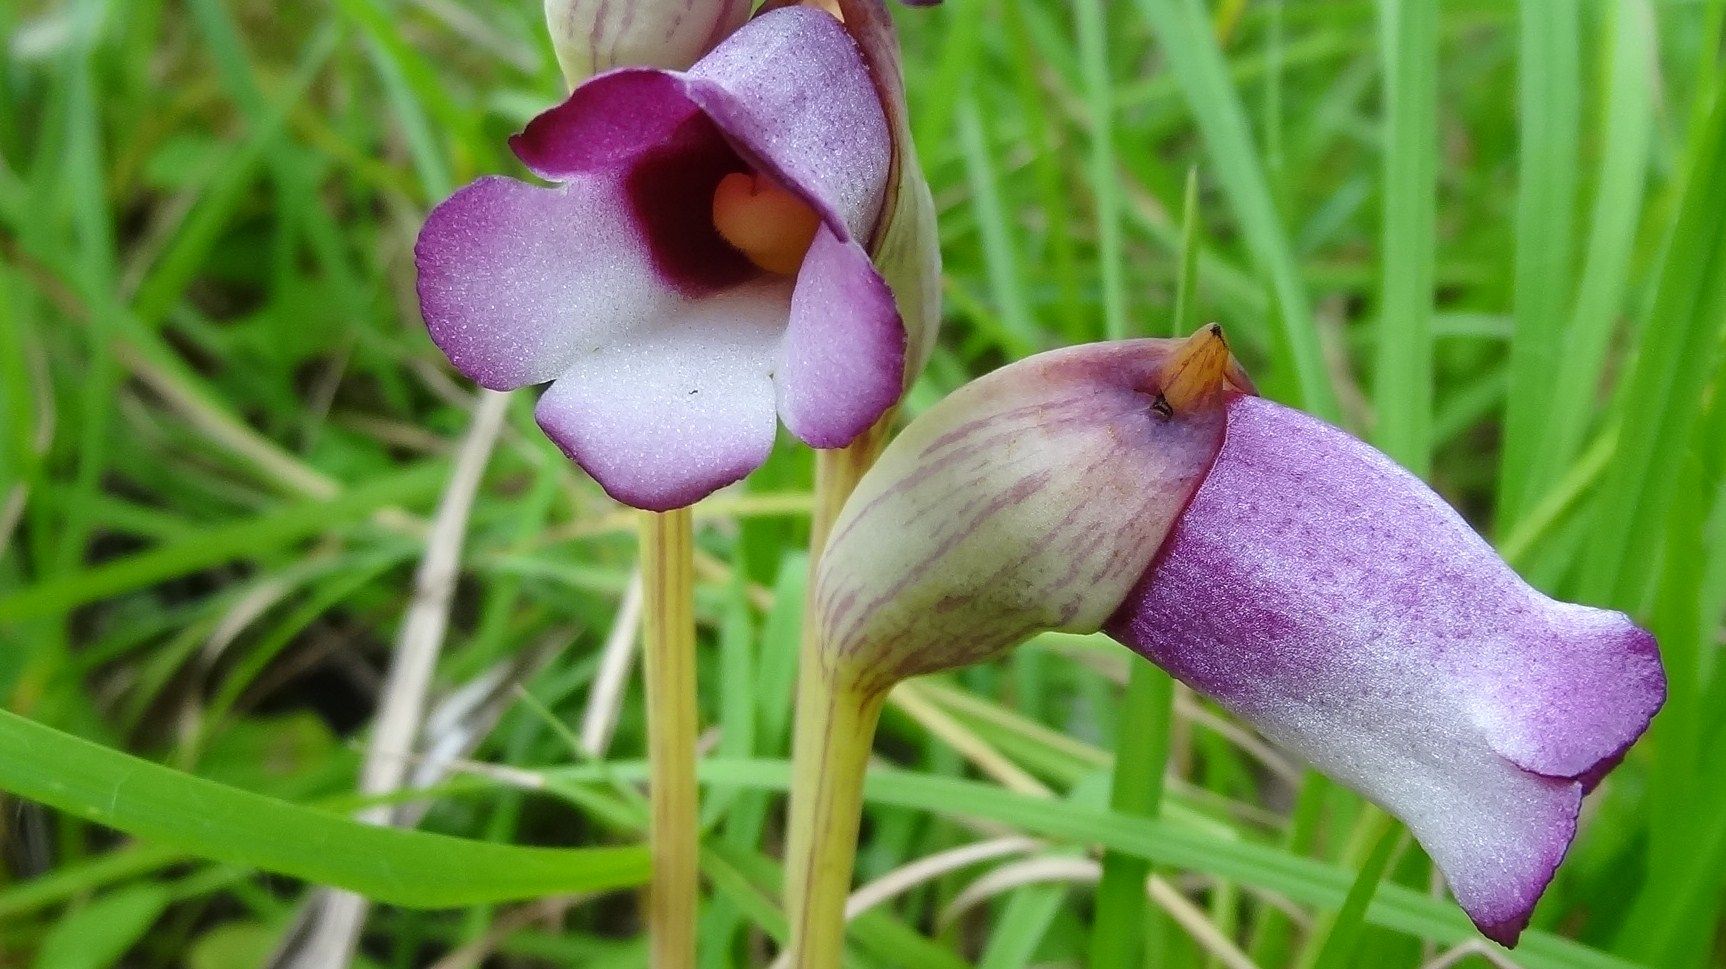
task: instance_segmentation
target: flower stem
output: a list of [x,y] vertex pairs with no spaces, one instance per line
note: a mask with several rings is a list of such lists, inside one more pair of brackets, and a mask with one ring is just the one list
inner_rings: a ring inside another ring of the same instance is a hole
[[[816,449],[815,488],[809,549],[809,569],[812,578],[833,524],[845,502],[865,472],[871,467],[886,443],[893,415],[891,410],[847,446],[834,449]],[[809,659],[807,648],[802,658]],[[810,638],[805,636],[806,648]]]
[[650,806],[649,841],[654,873],[648,891],[647,921],[650,940],[650,964],[657,969],[688,969],[695,965],[695,927],[698,891],[698,833],[695,749],[697,728],[693,598],[693,533],[691,512],[686,508],[664,513],[642,512],[639,527],[644,609],[643,620]]
[[794,969],[828,969],[839,965],[844,933],[843,907],[849,890],[861,810],[861,781],[884,696],[866,696],[850,688],[824,660],[813,605],[820,554],[845,501],[885,446],[893,415],[891,410],[846,447],[816,451],[815,492],[811,520],[806,608],[799,664],[793,746],[793,769],[784,904],[791,923],[790,964]]
[[785,901],[791,931],[787,963],[793,969],[839,969],[845,933],[844,907],[849,892],[860,824],[864,775],[885,693],[859,690],[852,679],[816,662],[813,674],[800,676],[794,740]]

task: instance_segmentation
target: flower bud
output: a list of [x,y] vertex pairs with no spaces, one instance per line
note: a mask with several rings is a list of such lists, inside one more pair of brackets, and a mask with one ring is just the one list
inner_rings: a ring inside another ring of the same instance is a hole
[[1001,369],[962,388],[913,422],[886,450],[846,504],[821,561],[815,602],[825,656],[857,678],[861,689],[885,689],[905,677],[979,662],[1041,630],[1097,632],[1142,576],[1223,442],[1225,400],[1250,386],[1228,355],[1220,330],[1213,325],[1185,341],[1146,340],[1082,346],[1042,354]]
[[554,49],[562,68],[572,86],[593,75],[618,67],[635,66],[686,69],[746,21],[751,8],[748,0],[545,0],[545,13]]

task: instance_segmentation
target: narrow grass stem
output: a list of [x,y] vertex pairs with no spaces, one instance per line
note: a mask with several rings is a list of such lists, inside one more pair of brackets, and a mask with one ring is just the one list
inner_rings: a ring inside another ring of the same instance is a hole
[[1309,935],[1306,946],[1295,964],[1299,969],[1343,969],[1352,963],[1365,927],[1366,910],[1390,870],[1406,831],[1401,823],[1371,802],[1364,804],[1351,832],[1342,860],[1344,866],[1355,869],[1357,874],[1341,907],[1320,919]]
[[885,694],[857,689],[853,680],[822,663],[813,663],[800,678],[794,736],[788,845],[786,859],[785,904],[791,930],[787,961],[791,969],[839,969],[845,934],[844,910],[849,891],[860,825],[863,779]]
[[693,520],[689,508],[664,513],[644,512],[640,515],[639,536],[643,582],[643,621],[650,806],[649,839],[653,870],[648,896],[647,922],[650,941],[650,964],[657,969],[688,969],[695,965],[695,936],[698,889],[698,799],[695,758],[697,720],[693,598]]
[[[1110,807],[1120,813],[1154,818],[1160,809],[1174,703],[1173,681],[1166,673],[1146,662],[1132,663],[1126,692],[1122,702]],[[1097,890],[1090,965],[1094,969],[1132,969],[1145,963],[1141,955],[1147,933],[1145,882],[1151,870],[1147,862],[1111,851],[1103,857],[1101,881]]]

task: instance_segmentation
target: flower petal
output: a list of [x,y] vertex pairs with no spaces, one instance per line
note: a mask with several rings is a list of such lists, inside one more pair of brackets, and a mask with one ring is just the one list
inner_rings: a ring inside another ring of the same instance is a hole
[[1487,936],[1512,945],[1572,839],[1584,784],[1639,736],[1664,698],[1664,680],[1652,638],[1620,614],[1554,602],[1525,584],[1444,501],[1382,454],[1323,422],[1256,397],[1231,401],[1226,437],[1216,463],[1146,576],[1106,627],[1111,634],[1234,711],[1324,771],[1402,817],[1444,873],[1459,902]]
[[782,363],[776,378],[781,416],[790,431],[812,446],[828,448],[845,446],[877,420],[900,398],[905,377],[906,333],[891,293],[858,242],[840,240],[824,227],[817,234],[797,278]]
[[893,149],[890,183],[874,233],[865,244],[898,301],[908,334],[907,385],[921,372],[934,347],[940,322],[941,259],[931,192],[918,160],[908,119],[898,34],[882,0],[838,0],[846,29],[857,41],[886,111]]
[[886,117],[856,45],[834,17],[817,9],[796,6],[763,14],[739,29],[687,73],[630,67],[601,75],[578,87],[564,102],[536,117],[510,144],[524,163],[542,177],[557,181],[584,172],[621,171],[657,149],[697,113],[706,113],[746,161],[805,198],[841,236],[867,239],[883,201],[891,151]]
[[786,282],[761,282],[698,300],[684,301],[662,321],[621,341],[581,354],[540,400],[535,417],[548,436],[616,499],[638,508],[662,511],[690,504],[758,468],[772,448],[776,430],[771,369],[777,354],[790,293]]
[[603,74],[577,87],[564,101],[538,115],[508,143],[521,161],[538,176],[556,182],[587,172],[621,172],[644,154],[655,150],[700,111],[685,95],[686,82],[679,73],[649,68],[625,68]]
[[856,43],[837,19],[823,10],[799,6],[770,11],[757,17],[690,69],[688,93],[727,135],[747,159],[805,197],[841,237],[869,238],[884,197],[892,150],[887,121],[877,91]]
[[663,312],[676,299],[652,267],[625,194],[615,181],[589,175],[557,188],[543,188],[492,175],[462,188],[430,212],[416,243],[417,290],[431,336],[459,371],[487,388],[506,390],[548,381],[565,371],[581,348],[601,344],[635,323]]

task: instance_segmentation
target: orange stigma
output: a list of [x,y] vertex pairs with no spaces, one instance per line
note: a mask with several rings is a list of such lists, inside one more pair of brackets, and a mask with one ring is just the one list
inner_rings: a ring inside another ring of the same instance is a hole
[[1177,346],[1162,367],[1162,390],[1158,397],[1159,409],[1171,414],[1186,412],[1203,405],[1216,397],[1225,386],[1250,394],[1253,388],[1232,356],[1219,324],[1211,323],[1192,334]]
[[712,206],[713,223],[719,234],[762,270],[782,275],[794,275],[798,270],[820,224],[819,216],[802,199],[763,174],[736,172],[722,177],[714,192]]

